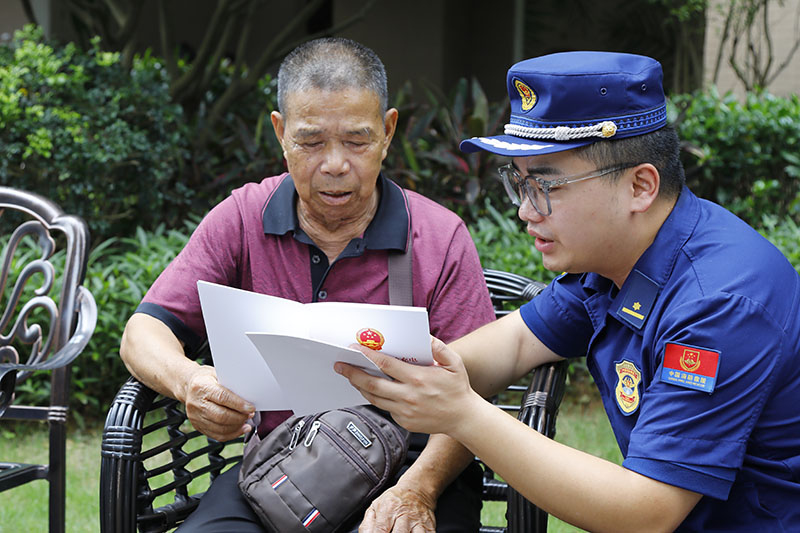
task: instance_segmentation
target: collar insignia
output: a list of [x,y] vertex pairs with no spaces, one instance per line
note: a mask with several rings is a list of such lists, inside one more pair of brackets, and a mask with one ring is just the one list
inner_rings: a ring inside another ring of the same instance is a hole
[[658,284],[637,270],[633,270],[625,282],[617,298],[620,303],[616,313],[617,317],[637,329],[642,328],[652,308],[660,289]]

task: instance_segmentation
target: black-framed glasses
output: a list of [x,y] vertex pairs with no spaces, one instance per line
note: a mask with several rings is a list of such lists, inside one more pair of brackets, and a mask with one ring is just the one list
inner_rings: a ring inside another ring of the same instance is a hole
[[500,167],[498,171],[507,194],[515,206],[520,207],[526,195],[536,211],[543,216],[548,216],[552,214],[552,210],[549,193],[554,189],[565,185],[602,176],[637,166],[641,163],[627,163],[596,170],[590,172],[551,180],[547,180],[537,176],[522,176],[518,170],[511,164]]

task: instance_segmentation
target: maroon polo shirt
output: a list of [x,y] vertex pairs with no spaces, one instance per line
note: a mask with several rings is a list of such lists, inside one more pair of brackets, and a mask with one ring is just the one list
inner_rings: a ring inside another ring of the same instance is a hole
[[187,245],[155,281],[136,311],[148,314],[164,322],[192,353],[206,338],[196,281],[202,280],[306,303],[314,301],[337,301],[389,304],[388,257],[390,250],[405,250],[411,220],[413,256],[413,301],[415,306],[424,306],[428,310],[431,333],[447,343],[494,319],[494,314],[477,253],[466,226],[458,216],[436,203],[412,191],[403,192],[398,185],[382,176],[377,181],[382,195],[375,216],[361,237],[353,239],[335,261],[329,264],[327,257],[300,228],[296,212],[297,194],[290,174],[284,174],[240,187],[209,212],[192,235]]

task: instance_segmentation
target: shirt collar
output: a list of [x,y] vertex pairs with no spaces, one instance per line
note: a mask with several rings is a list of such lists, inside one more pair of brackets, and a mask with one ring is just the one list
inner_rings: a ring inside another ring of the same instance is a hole
[[611,282],[594,273],[587,274],[583,281],[584,287],[600,290],[604,287],[607,292],[610,306],[607,311],[616,316],[624,323],[641,334],[642,329],[662,289],[671,275],[680,252],[699,221],[700,209],[698,198],[684,186],[672,211],[661,226],[653,242],[639,259],[619,291],[615,291]]
[[662,287],[671,275],[680,252],[683,247],[693,232],[699,220],[700,214],[699,200],[688,188],[684,187],[672,211],[660,228],[653,242],[639,259],[634,269],[642,273]]
[[[396,184],[381,174],[378,179],[377,186],[381,192],[379,204],[375,215],[364,233],[364,241],[367,248],[377,250],[382,249],[405,250],[410,226],[410,215],[404,191]],[[270,235],[284,235],[292,230],[293,236],[301,230],[295,207],[297,195],[291,176],[287,174],[266,202],[262,213],[263,233]]]

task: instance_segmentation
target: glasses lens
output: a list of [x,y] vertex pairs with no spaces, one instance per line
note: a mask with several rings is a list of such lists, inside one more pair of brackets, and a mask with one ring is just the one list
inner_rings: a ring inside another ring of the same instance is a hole
[[519,207],[521,204],[521,197],[519,189],[521,186],[521,181],[517,172],[512,168],[508,166],[504,166],[499,169],[499,173],[506,192],[514,205]]
[[525,186],[528,197],[537,212],[545,217],[547,214],[547,208],[546,193],[540,189],[539,184],[535,182],[531,177],[525,181]]
[[521,206],[526,195],[537,212],[543,216],[548,216],[550,213],[548,197],[547,193],[540,189],[539,185],[531,178],[522,178],[518,172],[511,165],[500,167],[499,172],[506,192],[513,203],[517,207]]

